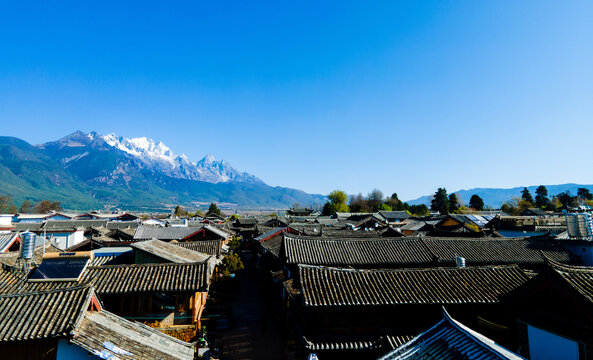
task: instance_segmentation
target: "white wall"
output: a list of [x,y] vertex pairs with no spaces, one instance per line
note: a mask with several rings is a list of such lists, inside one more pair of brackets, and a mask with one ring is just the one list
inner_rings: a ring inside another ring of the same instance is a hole
[[48,237],[50,237],[53,245],[62,250],[66,250],[67,248],[77,244],[85,240],[84,235],[84,231],[80,230],[74,232],[68,233],[56,233],[48,234]]

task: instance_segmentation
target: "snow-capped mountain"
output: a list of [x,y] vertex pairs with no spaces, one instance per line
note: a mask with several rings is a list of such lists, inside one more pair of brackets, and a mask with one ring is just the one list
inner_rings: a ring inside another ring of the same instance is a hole
[[109,182],[109,177],[124,179],[134,171],[141,170],[163,175],[178,179],[194,180],[212,183],[240,182],[245,183],[263,183],[260,179],[247,173],[238,171],[223,160],[217,161],[210,153],[198,162],[191,162],[185,154],[177,155],[167,146],[162,142],[143,137],[135,138],[126,138],[113,133],[106,135],[100,135],[94,132],[88,134],[78,131],[55,142],[38,145],[38,147],[49,151],[59,158],[65,167],[76,166],[81,166],[80,160],[89,162],[89,153],[98,151],[103,152],[100,157],[102,159],[106,158],[105,152],[114,152],[120,155],[107,156],[108,160],[117,162],[111,166],[112,170],[106,172],[105,176],[89,180],[103,182]]
[[77,132],[58,140],[34,146],[18,138],[0,136],[0,189],[21,202],[27,199],[36,202],[45,199],[60,201],[65,208],[86,211],[103,207],[107,209],[117,208],[146,211],[165,211],[179,205],[194,209],[199,205],[211,202],[252,209],[285,209],[295,203],[311,206],[325,202],[325,197],[279,186],[269,186],[253,176],[236,170],[224,161],[217,161],[210,154],[195,163],[183,155],[177,155],[164,144],[146,138],[128,139],[113,134],[104,136],[94,133]]

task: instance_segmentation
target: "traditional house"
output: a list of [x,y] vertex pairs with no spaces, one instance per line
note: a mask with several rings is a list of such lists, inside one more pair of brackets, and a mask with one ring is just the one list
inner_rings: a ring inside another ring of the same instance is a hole
[[404,211],[379,211],[378,213],[374,214],[377,218],[389,224],[395,224],[400,223],[406,220],[411,218],[411,216],[408,212]]
[[136,230],[134,236],[134,241],[139,241],[155,239],[166,241],[170,241],[174,240],[179,241],[195,241],[204,239],[203,231],[204,227],[164,227],[140,226]]
[[315,211],[314,209],[306,208],[292,208],[287,211],[288,216],[289,215],[294,216],[311,216]]
[[[115,262],[113,258],[121,256],[104,252],[104,249],[113,252],[112,248],[100,249],[102,259],[96,260],[95,251],[84,253],[64,253],[46,254],[41,264],[28,275],[14,271],[10,268],[5,268],[0,273],[0,294],[9,294],[19,292],[41,291],[71,287],[77,284],[92,283],[101,299],[106,309],[122,316],[138,317],[154,328],[165,329],[176,336],[181,333],[181,338],[188,340],[195,335],[200,327],[200,317],[205,305],[213,266],[209,262],[193,263],[127,264],[117,265],[107,265]],[[187,250],[180,247],[174,247],[179,250]]]
[[72,219],[68,216],[53,212],[43,214],[16,214],[13,218],[13,222],[28,223],[40,223],[50,219],[55,220],[68,220]]
[[[501,322],[501,298],[528,282],[529,276],[515,265],[455,268],[399,269],[380,269],[366,270],[303,265],[298,265],[298,280],[288,280],[285,284],[291,317],[300,334],[303,346],[308,351],[319,353],[323,359],[373,359],[408,341],[440,319],[442,306],[446,306],[456,316],[482,331],[487,328],[478,321],[492,323]],[[509,342],[511,334],[508,330],[495,334],[497,341]]]
[[254,218],[237,218],[232,224],[231,229],[235,231],[245,239],[250,239],[254,237],[258,233],[257,226],[257,220]]
[[0,295],[0,353],[7,355],[12,359],[61,359],[84,358],[91,356],[107,359],[146,359],[150,358],[169,359],[193,359],[195,351],[194,345],[180,341],[142,324],[129,321],[107,311],[103,307],[93,288],[87,284],[60,289],[26,292]]
[[527,216],[544,217],[549,216],[551,215],[547,212],[539,208],[529,208],[525,210],[519,215],[523,216]]
[[467,236],[474,237],[483,236],[482,229],[489,221],[479,220],[474,216],[459,214],[449,214],[435,225],[430,234],[434,236]]
[[151,226],[166,226],[166,224],[167,224],[165,220],[156,218],[149,218],[141,221],[142,225]]
[[539,274],[523,286],[509,295],[506,304],[509,313],[513,313],[516,319],[515,329],[519,353],[531,359],[590,359],[593,352],[593,267],[571,266],[548,260],[546,268]]
[[137,216],[126,212],[122,213],[117,212],[109,213],[92,212],[79,215],[76,218],[80,220],[99,220],[103,219],[111,221],[138,221],[139,219]]
[[517,264],[526,269],[537,269],[544,266],[546,256],[560,262],[570,264],[579,263],[580,259],[553,241],[538,241],[521,238],[513,239],[489,238],[435,238],[429,237],[399,238],[340,238],[308,237],[283,233],[283,242],[279,254],[284,261],[288,271],[294,273],[298,264],[351,267],[358,268],[403,268],[445,266],[455,266],[460,259],[468,266]]

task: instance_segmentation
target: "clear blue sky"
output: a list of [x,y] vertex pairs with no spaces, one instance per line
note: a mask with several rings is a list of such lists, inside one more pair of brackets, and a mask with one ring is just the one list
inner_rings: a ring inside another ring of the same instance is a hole
[[76,130],[116,133],[128,137],[147,136],[168,144],[175,152],[187,154],[194,161],[209,153],[259,177],[271,185],[287,186],[324,194],[338,187],[350,193],[367,193],[374,188],[408,199],[433,192],[443,185],[450,191],[474,187],[503,187],[571,182],[593,183],[593,36],[593,1],[458,1],[313,2],[308,1],[262,1],[157,2],[143,1],[1,2],[0,7],[0,126],[2,135],[16,136],[34,144],[57,139]]

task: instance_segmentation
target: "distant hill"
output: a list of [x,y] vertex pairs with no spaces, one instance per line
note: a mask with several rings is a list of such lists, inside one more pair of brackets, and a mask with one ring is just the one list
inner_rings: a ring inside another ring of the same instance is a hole
[[209,155],[194,164],[183,155],[178,156],[162,143],[145,138],[127,139],[113,135],[103,136],[93,133],[76,132],[59,140],[35,146],[15,137],[0,137],[0,193],[11,194],[19,203],[26,198],[35,201],[46,199],[62,202],[65,208],[80,210],[103,208],[117,208],[154,210],[168,208],[178,204],[190,206],[200,203],[214,202],[225,203],[244,208],[261,209],[281,209],[290,207],[294,203],[305,205],[319,204],[325,201],[325,196],[308,194],[302,191],[283,187],[271,187],[253,175],[237,171],[224,161],[216,161]]
[[[503,202],[510,200],[514,197],[520,197],[524,186],[506,189],[500,188],[476,188],[465,190],[454,191],[463,201],[467,205],[472,195],[476,194],[484,200],[485,205],[495,208],[499,208]],[[573,195],[577,195],[577,188],[586,188],[593,192],[593,185],[588,185],[568,183],[569,184],[551,185],[543,185],[547,187],[549,198],[562,192],[569,191]],[[419,198],[408,201],[408,203],[413,205],[422,204],[430,205],[432,194],[431,195],[423,196]],[[535,196],[535,190],[540,185],[535,185],[531,186],[526,186],[534,198]]]

